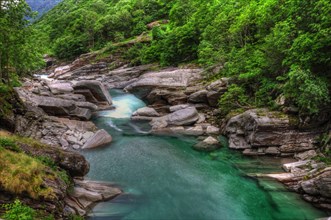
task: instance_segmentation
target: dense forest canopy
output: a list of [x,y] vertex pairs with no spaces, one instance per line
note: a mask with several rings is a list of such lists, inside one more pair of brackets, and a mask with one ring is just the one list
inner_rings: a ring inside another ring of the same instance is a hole
[[[222,96],[219,104],[224,114],[235,108],[244,108],[267,106],[274,108],[276,98],[285,97],[288,105],[296,106],[302,114],[315,114],[330,105],[331,57],[331,2],[327,0],[302,1],[298,0],[139,0],[64,0],[32,26],[38,31],[38,37],[34,40],[44,51],[52,54],[61,59],[72,59],[84,53],[101,49],[110,53],[119,43],[145,37],[146,41],[137,41],[127,50],[123,52],[123,57],[135,65],[157,62],[163,66],[179,65],[183,63],[194,63],[206,69],[208,81],[223,77],[231,77],[232,84],[226,94]],[[11,36],[21,36],[18,26],[10,27],[4,27],[16,30],[1,31],[1,48],[5,48],[6,34],[12,32]],[[18,60],[1,63],[1,68],[28,66]],[[12,18],[2,16],[8,12],[1,9],[1,21]],[[28,48],[22,48],[23,52]],[[16,23],[25,26],[26,24]]]

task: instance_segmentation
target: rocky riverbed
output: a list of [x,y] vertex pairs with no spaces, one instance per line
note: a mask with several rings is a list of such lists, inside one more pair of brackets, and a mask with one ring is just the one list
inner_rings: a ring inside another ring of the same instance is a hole
[[[150,132],[159,135],[184,135],[197,136],[201,141],[192,147],[198,151],[213,151],[223,146],[218,137],[222,134],[228,136],[230,148],[243,151],[243,154],[252,156],[267,155],[281,157],[295,157],[299,161],[295,164],[284,166],[286,174],[277,174],[263,175],[282,181],[292,189],[302,194],[305,199],[324,209],[331,210],[331,186],[330,182],[331,174],[330,169],[326,164],[312,160],[320,153],[317,148],[316,137],[329,130],[329,115],[319,121],[318,127],[301,129],[295,116],[279,112],[273,112],[266,109],[253,109],[227,119],[219,119],[219,111],[217,107],[217,101],[226,90],[232,80],[224,78],[212,83],[203,83],[202,69],[176,68],[158,69],[154,66],[150,65],[131,67],[124,65],[113,68],[109,67],[108,63],[103,62],[92,64],[86,63],[89,55],[85,55],[71,64],[53,69],[49,75],[49,79],[27,79],[22,87],[15,89],[26,110],[8,119],[7,123],[11,124],[17,134],[38,139],[45,143],[71,150],[85,149],[99,147],[112,141],[112,137],[104,130],[98,130],[94,124],[89,121],[95,112],[113,108],[108,89],[122,89],[128,92],[133,93],[147,102],[149,106],[137,110],[132,116],[132,120],[140,120],[149,121],[152,128]],[[89,206],[100,199],[108,199],[121,191],[113,190],[115,194],[102,196],[95,192],[91,194],[85,192],[86,188],[73,191],[79,201],[71,197],[65,201],[71,208],[74,200],[77,205],[70,211],[80,214],[85,214]],[[77,187],[86,186],[85,182],[75,180]],[[100,189],[98,183],[91,183],[95,189]]]

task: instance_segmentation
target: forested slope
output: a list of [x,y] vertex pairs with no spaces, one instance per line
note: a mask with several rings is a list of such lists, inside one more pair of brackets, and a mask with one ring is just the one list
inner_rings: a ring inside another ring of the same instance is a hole
[[[209,73],[207,78],[211,80],[223,77],[231,77],[233,84],[219,102],[224,114],[234,108],[269,107],[274,108],[276,98],[285,97],[288,106],[297,107],[302,114],[315,114],[330,105],[331,33],[331,2],[326,0],[309,1],[289,0],[244,0],[213,1],[191,0],[180,1],[176,0],[87,0],[83,1],[65,0],[59,4],[32,26],[28,26],[24,19],[30,12],[22,0],[19,8],[7,10],[2,2],[1,14],[0,77],[6,81],[11,76],[24,74],[40,66],[40,58],[42,53],[52,53],[60,59],[72,59],[86,52],[103,49],[103,53],[112,53],[119,43],[133,42],[130,47],[122,51],[122,57],[133,65],[157,62],[164,66],[171,66],[183,63],[194,63],[205,68]],[[17,1],[4,1],[8,4],[17,5]]]
[[[331,54],[331,2],[326,0],[309,1],[289,0],[244,0],[215,1],[205,0],[129,0],[111,0],[85,1],[65,0],[38,22],[37,27],[45,33],[44,38],[48,40],[55,55],[61,58],[72,58],[80,54],[105,47],[111,48],[112,43],[124,41],[139,35],[151,36],[152,40],[148,43],[136,43],[126,54],[133,64],[141,64],[157,62],[165,66],[193,62],[211,70],[210,78],[218,78],[224,76],[232,77],[235,82],[220,102],[225,112],[235,107],[268,106],[273,107],[275,99],[282,94],[303,113],[312,114],[316,113],[322,108],[327,106],[330,100],[329,91],[330,84]],[[147,24],[155,21],[161,21],[150,25],[154,28],[149,29]]]

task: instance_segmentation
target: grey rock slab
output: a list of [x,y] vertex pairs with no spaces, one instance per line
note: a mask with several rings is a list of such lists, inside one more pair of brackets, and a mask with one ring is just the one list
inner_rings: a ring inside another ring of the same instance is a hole
[[154,117],[159,117],[160,115],[154,108],[148,107],[144,107],[142,108],[141,108],[136,111],[131,115],[134,116],[139,116]]
[[280,154],[279,148],[277,147],[268,147],[265,151],[266,154],[271,155],[276,155]]
[[279,149],[282,154],[287,153],[292,153],[304,151],[312,149],[315,137],[316,137],[316,131],[308,132],[299,131],[291,122],[291,116],[285,114],[281,112],[270,111],[266,109],[252,109],[231,118],[228,122],[225,129],[226,133],[230,138],[230,147],[237,149],[250,148],[248,146],[255,148],[262,147],[279,147]]
[[214,126],[208,126],[206,130],[206,133],[209,135],[218,135],[220,133],[220,129]]
[[54,95],[61,94],[70,93],[74,90],[71,84],[72,83],[66,82],[50,82],[48,85],[48,86],[50,90]]
[[212,107],[217,107],[218,105],[219,100],[221,96],[221,93],[219,92],[213,91],[209,91],[206,95],[207,100],[208,104]]
[[317,154],[315,150],[308,150],[310,151],[306,151],[301,153],[294,154],[296,155],[294,157],[299,160],[304,160],[311,159],[316,156],[317,156]]
[[207,88],[208,91],[214,91],[219,92],[227,88],[228,83],[229,79],[230,78],[222,78],[220,79],[215,81],[208,85]]
[[82,149],[89,149],[99,147],[109,143],[113,140],[112,139],[111,135],[107,134],[109,133],[103,129],[102,129],[98,131],[93,135],[93,136],[89,138],[83,146]]
[[69,115],[73,117],[76,117],[82,120],[86,120],[86,121],[90,119],[92,115],[92,113],[90,109],[84,108],[76,107],[74,110],[70,111]]
[[88,102],[76,102],[75,104],[79,107],[88,109],[92,111],[96,111],[98,110],[98,106],[92,103]]
[[196,136],[200,136],[204,134],[204,130],[202,126],[194,126],[196,127],[191,127],[186,129],[181,133],[185,135]]
[[208,137],[202,141],[198,143],[193,146],[194,149],[200,151],[207,151],[207,152],[215,150],[221,147],[219,141],[215,138],[210,136]]
[[198,121],[200,117],[197,111],[194,107],[190,107],[188,108],[182,109],[164,116],[162,117],[153,119],[150,124],[151,124],[154,129],[156,128],[160,128],[168,126],[177,125],[177,126],[186,125],[191,125]]
[[76,82],[73,86],[74,89],[77,90],[86,90],[86,89],[90,90],[93,95],[98,101],[102,102],[106,102],[110,105],[112,104],[112,100],[110,95],[109,93],[101,82],[94,80],[81,80],[83,81]]
[[194,93],[189,96],[188,101],[192,103],[208,103],[207,96],[208,91],[206,90],[200,90],[202,91],[198,91]]
[[305,166],[306,166],[311,163],[311,160],[303,160],[305,161],[300,161],[296,162],[283,164],[283,169],[287,171],[287,172],[291,172],[291,170],[295,168],[299,168]]
[[170,112],[173,112],[183,109],[190,107],[192,107],[192,105],[188,104],[182,104],[178,105],[170,106],[169,109]]

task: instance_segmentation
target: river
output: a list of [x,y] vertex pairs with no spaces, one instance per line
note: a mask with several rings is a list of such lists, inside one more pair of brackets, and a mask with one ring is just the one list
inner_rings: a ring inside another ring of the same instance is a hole
[[129,121],[133,111],[146,105],[133,95],[116,90],[111,92],[116,109],[98,113],[94,120],[97,126],[106,130],[113,136],[113,142],[108,146],[99,149],[82,151],[92,167],[87,177],[96,180],[115,182],[126,192],[112,201],[98,204],[90,215],[90,219],[122,219],[165,220],[185,219],[189,220],[248,219],[314,219],[326,216],[326,213],[319,211],[304,201],[295,193],[287,191],[281,184],[271,180],[250,178],[245,174],[257,172],[261,173],[281,171],[280,167],[281,159],[269,158],[246,158],[239,153],[225,148],[213,153],[202,153],[192,150],[191,146],[196,143],[196,139],[191,137],[177,137],[155,136],[147,134],[149,124]]

